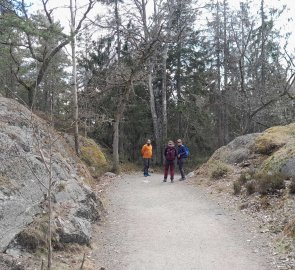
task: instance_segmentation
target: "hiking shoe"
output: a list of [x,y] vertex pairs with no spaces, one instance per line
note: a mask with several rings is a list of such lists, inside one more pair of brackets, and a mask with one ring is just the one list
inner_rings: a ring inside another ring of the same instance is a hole
[[180,178],[179,181],[183,181],[187,179],[185,178]]
[[167,182],[167,179],[163,179],[163,182]]
[[171,179],[171,183],[174,183],[174,181],[175,180]]

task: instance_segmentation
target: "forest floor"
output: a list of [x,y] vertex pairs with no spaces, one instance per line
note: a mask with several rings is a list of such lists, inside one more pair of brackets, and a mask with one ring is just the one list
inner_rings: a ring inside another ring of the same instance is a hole
[[98,191],[103,194],[104,204],[108,214],[104,222],[97,227],[93,241],[93,247],[92,260],[96,262],[96,269],[117,270],[143,270],[147,269],[160,270],[187,270],[192,269],[197,270],[263,270],[282,269],[276,263],[271,253],[267,237],[259,232],[258,226],[253,220],[237,211],[224,206],[205,188],[186,181],[179,181],[163,183],[161,174],[154,174],[150,177],[145,178],[140,174],[134,174],[112,179],[106,187]]

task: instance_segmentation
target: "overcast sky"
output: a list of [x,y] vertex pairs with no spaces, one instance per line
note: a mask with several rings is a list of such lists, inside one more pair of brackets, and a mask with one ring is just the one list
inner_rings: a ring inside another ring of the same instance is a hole
[[[283,15],[279,19],[275,25],[281,29],[282,33],[291,32],[295,31],[295,0],[265,0],[265,5],[268,7],[282,7],[283,5],[287,5],[287,9]],[[60,20],[65,27],[68,28],[70,15],[69,10],[65,8],[61,8],[56,10],[55,11],[55,18]],[[62,1],[60,0],[49,0],[50,6],[53,7],[61,7],[64,5],[69,3],[71,1],[67,0]],[[295,51],[295,33],[293,33],[290,38],[290,43],[289,50]],[[238,9],[241,1],[239,0],[228,0],[231,7]],[[91,12],[91,16],[95,16],[97,14],[106,12],[105,10],[101,10],[101,6],[97,5],[97,8]],[[253,13],[255,12],[259,12],[259,8],[260,0],[253,0],[254,3],[252,9]],[[42,7],[35,4],[42,2],[39,0],[31,0],[35,8]],[[88,0],[77,0],[78,5],[83,5],[83,3],[87,4]],[[205,0],[199,0],[195,2],[202,4],[207,2]],[[204,20],[206,16],[204,13]],[[148,0],[149,3],[152,0]]]

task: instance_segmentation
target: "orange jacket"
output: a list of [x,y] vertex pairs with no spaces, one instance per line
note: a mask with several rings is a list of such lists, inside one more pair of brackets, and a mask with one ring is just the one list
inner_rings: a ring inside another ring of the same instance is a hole
[[145,144],[145,146],[144,144],[141,150],[141,153],[143,158],[151,158],[152,156],[152,147],[151,143],[150,145]]

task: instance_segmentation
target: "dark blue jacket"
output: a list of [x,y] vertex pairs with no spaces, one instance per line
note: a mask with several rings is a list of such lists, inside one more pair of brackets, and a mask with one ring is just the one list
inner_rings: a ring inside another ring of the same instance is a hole
[[187,158],[186,150],[185,149],[184,145],[178,146],[178,150],[177,148],[178,152],[178,156],[179,155],[181,156],[177,159]]

